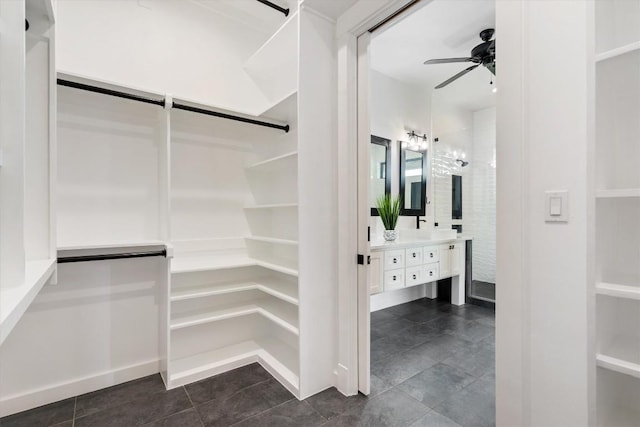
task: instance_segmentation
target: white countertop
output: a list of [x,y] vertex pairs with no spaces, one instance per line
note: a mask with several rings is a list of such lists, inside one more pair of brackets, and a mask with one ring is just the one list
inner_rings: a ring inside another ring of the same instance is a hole
[[421,245],[427,246],[440,244],[448,242],[473,240],[471,235],[459,234],[453,238],[429,238],[413,236],[403,236],[401,231],[399,237],[393,241],[385,241],[382,236],[373,236],[370,245],[371,250],[389,249],[413,247]]

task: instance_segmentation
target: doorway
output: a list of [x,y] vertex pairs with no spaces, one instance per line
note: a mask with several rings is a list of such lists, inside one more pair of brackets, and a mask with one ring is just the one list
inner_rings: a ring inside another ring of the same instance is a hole
[[[447,418],[461,426],[476,423],[490,425],[495,421],[494,395],[495,391],[493,295],[486,290],[495,284],[495,96],[496,92],[495,63],[476,61],[472,50],[484,43],[494,41],[496,36],[485,31],[495,28],[495,1],[451,1],[435,0],[416,4],[373,32],[367,32],[358,38],[358,148],[359,252],[370,255],[371,263],[359,276],[359,390],[371,396],[385,389],[399,388]],[[384,226],[378,217],[371,215],[372,190],[386,187],[373,181],[382,179],[381,173],[371,174],[371,137],[389,140],[390,163],[383,166],[376,159],[376,170],[385,170],[384,178],[391,177],[389,196],[403,195],[402,205],[409,214],[400,216],[397,226],[400,236],[396,243],[383,241]],[[430,388],[444,375],[457,381],[439,388],[451,387],[451,399],[458,396],[457,408],[480,405],[475,420],[469,420],[455,408],[455,404],[429,395]],[[402,189],[400,184],[416,173],[406,162],[406,153],[413,149],[420,153],[425,174],[424,192],[419,191],[421,183],[414,180]],[[463,61],[424,62],[432,59],[473,57]],[[483,403],[464,400],[472,394],[483,396]],[[479,389],[463,391],[474,382]],[[397,264],[385,265],[395,255]]]

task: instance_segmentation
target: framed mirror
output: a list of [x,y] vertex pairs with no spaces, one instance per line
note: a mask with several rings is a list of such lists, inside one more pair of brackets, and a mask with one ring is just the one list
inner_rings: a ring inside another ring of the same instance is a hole
[[427,151],[414,150],[400,146],[400,193],[403,198],[400,216],[425,216],[426,194],[427,168]]
[[369,188],[370,196],[371,216],[378,216],[376,204],[377,199],[385,194],[389,195],[391,192],[391,175],[389,167],[391,164],[391,141],[387,139],[372,135],[371,137],[370,158],[370,184]]

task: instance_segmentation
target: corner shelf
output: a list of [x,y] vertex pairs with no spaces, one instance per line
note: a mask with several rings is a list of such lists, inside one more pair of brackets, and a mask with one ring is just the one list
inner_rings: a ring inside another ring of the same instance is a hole
[[229,250],[208,251],[185,253],[177,255],[172,259],[171,266],[171,273],[175,274],[210,271],[237,268],[248,267],[257,265],[256,261],[248,257],[245,250],[241,249]]
[[640,286],[631,286],[619,284],[603,282],[597,282],[596,285],[596,294],[609,296],[613,297],[629,299],[640,300]]
[[279,204],[269,204],[259,205],[247,206],[243,208],[247,210],[269,209],[278,209],[297,208],[299,204],[295,203],[283,203]]
[[257,279],[255,281],[240,283],[226,283],[217,285],[189,288],[173,292],[170,298],[172,302],[206,297],[253,290],[258,290],[294,305],[299,305],[296,285],[265,277]]
[[0,288],[0,343],[1,345],[18,322],[29,306],[34,300],[44,285],[54,273],[57,264],[55,259],[45,259],[47,260],[27,261],[26,263],[25,276],[22,285],[13,287]]
[[595,195],[597,199],[618,198],[640,198],[640,188],[632,188],[628,189],[617,189],[597,190]]
[[229,370],[233,367],[240,367],[255,362],[260,363],[264,368],[282,381],[295,395],[298,391],[299,383],[297,353],[294,349],[275,339],[259,339],[241,342],[237,344],[179,359],[172,361],[172,372],[169,377],[170,388],[176,387]]
[[297,151],[293,151],[288,153],[264,160],[253,164],[246,167],[247,170],[265,170],[269,171],[282,166],[291,161],[296,161],[298,153]]
[[640,41],[632,43],[616,48],[600,53],[595,56],[595,61],[596,63],[604,61],[633,52],[640,49]]
[[279,302],[264,299],[258,301],[254,304],[250,304],[239,306],[235,305],[227,308],[219,308],[209,311],[197,311],[190,314],[181,314],[171,321],[170,329],[173,331],[203,324],[213,322],[244,316],[255,314],[259,314],[277,324],[295,335],[299,335],[297,312],[293,313]]
[[640,340],[636,337],[624,336],[618,335],[612,339],[609,345],[607,345],[605,350],[596,355],[596,360],[597,366],[627,375],[640,379]]
[[266,243],[284,245],[294,246],[298,246],[298,241],[294,240],[276,238],[259,236],[251,236],[245,238],[248,240]]
[[270,262],[249,257],[245,249],[238,249],[234,250],[224,250],[205,252],[195,252],[187,254],[183,253],[176,256],[172,259],[171,270],[171,274],[179,274],[210,271],[230,269],[256,266],[295,277],[299,276],[297,270]]

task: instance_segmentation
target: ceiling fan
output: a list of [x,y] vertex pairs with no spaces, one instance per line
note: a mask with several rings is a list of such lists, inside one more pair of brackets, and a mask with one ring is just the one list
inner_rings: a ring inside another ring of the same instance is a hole
[[424,62],[425,65],[434,64],[466,62],[471,62],[476,64],[469,67],[453,76],[435,87],[436,90],[444,87],[481,65],[488,69],[491,73],[495,75],[495,39],[491,40],[495,32],[495,29],[484,29],[479,35],[483,42],[472,49],[470,57],[456,58],[432,59]]

